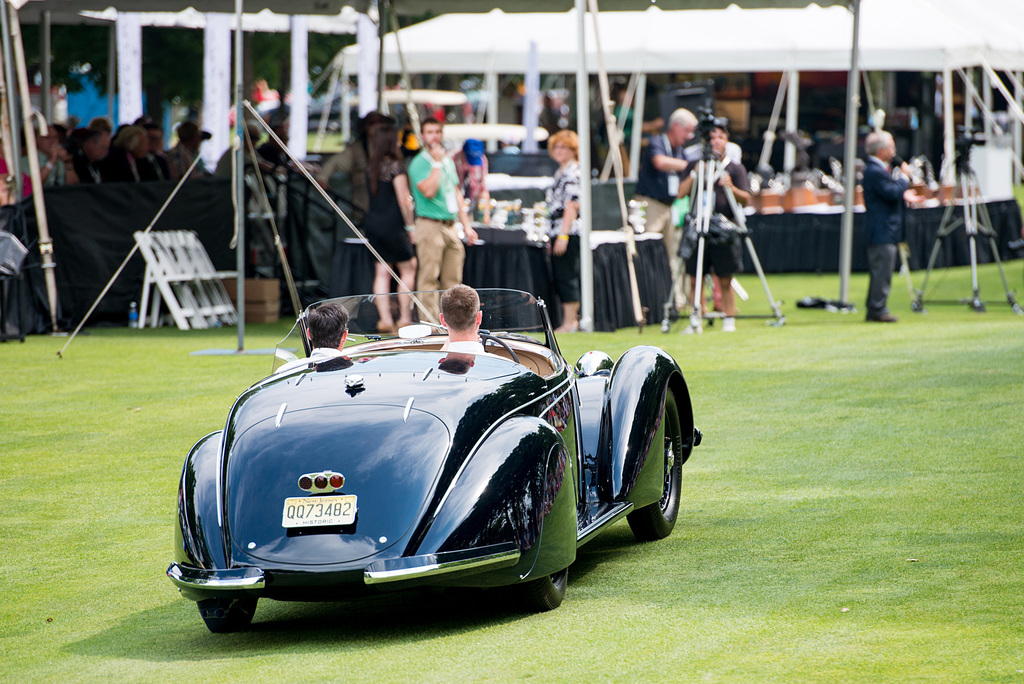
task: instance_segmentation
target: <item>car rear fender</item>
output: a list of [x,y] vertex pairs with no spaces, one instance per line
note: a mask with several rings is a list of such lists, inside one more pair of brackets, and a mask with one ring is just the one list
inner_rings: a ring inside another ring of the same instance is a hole
[[693,422],[691,402],[684,378],[678,365],[670,355],[655,346],[640,346],[626,351],[616,363],[608,386],[608,403],[611,448],[608,458],[598,460],[598,484],[600,497],[606,501],[630,501],[639,507],[658,501],[661,497],[664,480],[663,463],[658,459],[648,459],[654,438],[658,434],[668,388],[675,394],[684,443],[681,457],[684,463],[693,448]]
[[513,542],[522,554],[517,565],[473,578],[476,585],[506,585],[532,574],[549,574],[566,567],[576,558],[576,496],[574,462],[557,430],[539,418],[520,416],[503,422],[475,449],[443,498],[416,548],[407,550],[407,555],[456,551]]
[[176,530],[175,559],[181,563],[205,569],[228,567],[220,513],[218,505],[217,470],[220,466],[223,431],[216,431],[202,438],[191,450],[185,462],[179,486],[178,513],[178,523]]

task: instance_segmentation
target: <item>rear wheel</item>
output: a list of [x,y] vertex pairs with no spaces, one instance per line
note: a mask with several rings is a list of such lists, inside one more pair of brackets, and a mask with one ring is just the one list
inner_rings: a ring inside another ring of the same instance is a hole
[[[662,497],[659,501],[644,507],[628,515],[627,520],[636,538],[642,541],[651,541],[665,538],[672,532],[677,518],[680,502],[682,453],[683,441],[676,401],[672,391],[668,390],[662,419],[663,431],[663,457],[664,481]],[[652,450],[657,447],[653,444]]]
[[227,599],[221,598],[201,600],[197,602],[199,611],[208,629],[215,633],[224,633],[242,630],[250,624],[255,612],[258,599],[250,597]]
[[519,587],[519,598],[522,602],[525,609],[531,612],[545,612],[557,608],[562,602],[566,592],[568,567],[558,572],[524,584]]

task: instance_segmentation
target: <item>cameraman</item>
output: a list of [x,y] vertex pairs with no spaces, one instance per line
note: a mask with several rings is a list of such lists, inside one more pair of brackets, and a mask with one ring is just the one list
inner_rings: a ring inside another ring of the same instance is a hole
[[[731,221],[738,222],[725,189],[730,189],[738,204],[745,205],[750,199],[747,173],[744,167],[730,158],[726,151],[729,141],[728,131],[723,121],[715,121],[706,144],[710,146],[712,160],[708,163],[706,173],[714,173],[716,179],[713,185],[713,200],[706,200],[705,205],[716,214],[720,214]],[[702,273],[712,273],[715,290],[720,294],[724,318],[722,332],[735,332],[736,298],[732,288],[732,275],[739,270],[742,261],[739,234],[735,232],[723,242],[706,239]],[[696,249],[686,263],[686,271],[690,277],[689,298],[691,303],[695,302],[696,290],[697,251]],[[678,196],[683,198],[689,194],[696,179],[695,168],[680,184]],[[691,208],[691,213],[697,212],[696,201]],[[705,314],[702,300],[700,313]],[[684,332],[695,332],[689,326]]]
[[684,145],[693,138],[698,122],[693,113],[686,109],[678,108],[669,116],[668,129],[664,134],[652,137],[643,157],[637,181],[635,199],[647,203],[645,232],[661,234],[675,280],[680,231],[672,223],[671,205],[676,197],[683,174],[691,170],[696,165],[684,159]]

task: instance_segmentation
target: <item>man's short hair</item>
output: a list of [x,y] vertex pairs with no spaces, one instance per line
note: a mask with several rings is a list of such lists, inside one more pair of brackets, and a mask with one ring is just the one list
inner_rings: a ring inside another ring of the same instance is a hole
[[427,126],[437,126],[443,130],[443,123],[435,119],[424,119],[421,123],[420,128],[421,134],[424,133]]
[[888,132],[882,131],[873,131],[866,136],[865,143],[865,153],[871,156],[876,155],[878,151],[887,146],[892,142],[892,136]]
[[450,330],[463,331],[471,329],[476,320],[476,315],[480,308],[479,296],[473,288],[459,284],[451,287],[441,295],[440,304],[440,310],[444,317],[446,324]]
[[684,108],[678,108],[670,115],[669,122],[669,127],[678,124],[688,128],[695,128],[698,123],[697,119],[693,113],[689,110]]
[[349,316],[348,311],[338,302],[327,302],[310,311],[306,317],[306,325],[309,332],[310,340],[314,348],[339,348],[342,338],[348,326]]

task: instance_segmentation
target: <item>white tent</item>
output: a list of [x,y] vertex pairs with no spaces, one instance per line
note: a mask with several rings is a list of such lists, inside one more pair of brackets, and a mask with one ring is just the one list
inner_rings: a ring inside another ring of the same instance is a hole
[[[190,7],[180,12],[144,12],[136,13],[142,26],[177,28],[202,29],[207,26],[207,14]],[[346,6],[338,15],[307,17],[310,32],[326,34],[354,34],[358,14],[353,8]],[[254,13],[244,13],[242,20],[243,32],[281,33],[291,31],[290,16],[264,10]],[[88,11],[81,13],[84,17],[98,21],[115,22],[118,17],[118,9],[108,8],[99,12]],[[231,15],[229,23],[230,30],[234,29],[235,17]]]
[[[602,12],[598,18],[606,69],[616,74],[642,70],[649,73],[780,71],[789,70],[848,71],[853,17],[845,8],[812,6],[802,9],[743,9],[666,11],[654,6],[639,12]],[[955,11],[955,0],[861,0],[860,66],[866,70],[934,71],[978,64],[982,54],[998,69],[1024,69],[1024,7],[1013,0],[980,0],[965,17]],[[400,30],[399,36],[405,61],[415,73],[524,72],[530,42],[538,44],[540,70],[544,73],[571,73],[575,69],[578,52],[576,11],[529,14],[492,11],[486,14],[448,14]],[[395,34],[385,36],[383,62],[386,73],[400,73]],[[339,56],[345,73],[355,73],[360,46],[349,46]],[[588,24],[585,40],[591,72],[596,71],[592,25]]]

